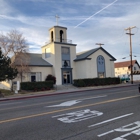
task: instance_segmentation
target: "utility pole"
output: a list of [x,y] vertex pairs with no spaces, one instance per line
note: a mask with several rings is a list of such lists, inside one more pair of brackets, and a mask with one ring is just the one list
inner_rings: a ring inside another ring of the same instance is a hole
[[105,44],[100,43],[96,43],[96,45],[100,45],[98,46],[103,47],[101,46]]
[[131,67],[130,65],[131,73],[131,84],[133,84],[133,72],[132,67],[133,69],[132,64],[132,45],[131,36],[135,34],[133,34],[131,33],[131,29],[136,28],[136,26],[132,26],[134,27],[129,27],[124,30],[128,31],[127,30],[130,32],[125,34],[128,34],[130,37],[130,57]]

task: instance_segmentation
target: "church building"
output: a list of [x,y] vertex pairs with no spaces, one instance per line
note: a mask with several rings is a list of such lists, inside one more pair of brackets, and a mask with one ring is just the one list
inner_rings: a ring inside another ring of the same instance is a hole
[[[55,26],[49,29],[49,39],[50,39],[48,43],[41,47],[42,53],[43,54],[39,54],[29,53],[30,58],[29,63],[29,67],[31,68],[31,72],[24,74],[23,81],[44,81],[48,74],[51,74],[56,77],[56,85],[71,84],[72,84],[74,79],[90,78],[94,78],[99,77],[99,78],[108,77],[115,77],[114,66],[114,62],[116,59],[104,49],[101,47],[91,49],[80,53],[76,53],[76,44],[72,43],[72,40],[68,40],[67,37],[67,27]],[[15,80],[21,80],[16,78]]]

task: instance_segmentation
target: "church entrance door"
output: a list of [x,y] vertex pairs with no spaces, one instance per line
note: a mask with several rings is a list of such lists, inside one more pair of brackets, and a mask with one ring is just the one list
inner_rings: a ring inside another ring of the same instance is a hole
[[71,78],[70,71],[63,71],[63,83],[66,84],[70,84],[71,82]]

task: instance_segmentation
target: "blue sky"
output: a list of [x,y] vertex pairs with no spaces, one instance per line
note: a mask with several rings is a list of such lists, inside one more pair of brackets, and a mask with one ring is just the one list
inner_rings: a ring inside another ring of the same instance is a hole
[[103,47],[119,61],[124,61],[122,58],[126,56],[126,60],[130,60],[129,53],[130,55],[129,38],[124,29],[133,26],[137,26],[131,31],[136,35],[132,36],[132,41],[133,55],[138,56],[132,58],[138,60],[139,65],[140,63],[140,13],[140,0],[78,0],[0,0],[0,32],[6,33],[14,29],[20,31],[27,40],[29,44],[30,52],[38,53],[39,51],[41,54],[41,46],[45,44],[49,39],[48,29],[56,25],[55,15],[58,15],[60,17],[59,21],[59,25],[62,26],[67,27],[67,37],[75,44],[77,44],[77,52],[79,52],[91,49],[98,47],[95,43],[104,43]]

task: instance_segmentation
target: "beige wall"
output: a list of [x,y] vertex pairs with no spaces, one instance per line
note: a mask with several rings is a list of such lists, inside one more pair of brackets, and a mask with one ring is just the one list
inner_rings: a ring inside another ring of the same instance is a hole
[[[115,68],[115,76],[118,77],[119,76],[126,75],[130,74],[130,69],[127,68],[129,67],[122,67],[118,68]],[[134,64],[132,69],[133,69],[134,72],[134,66],[136,69],[136,71],[139,71],[140,69],[138,65],[136,64]]]
[[91,60],[89,60],[79,61],[75,62],[76,66],[76,79],[87,78],[93,78],[98,77],[97,74],[97,58],[100,54],[101,55],[104,57],[105,61],[105,67],[106,77],[115,77],[114,68],[114,61],[110,61],[111,58],[105,53],[101,50],[98,50],[98,51],[88,57],[89,58],[91,58]]
[[71,68],[73,68],[72,71],[73,77],[71,78],[75,79],[76,75],[76,63],[74,61],[76,58],[76,46],[71,46],[70,53],[71,64]]
[[[35,73],[40,72],[41,74],[41,79],[43,82],[48,74],[52,74],[52,67],[30,67],[31,69],[32,70],[28,73],[23,73],[23,76],[22,81],[25,82],[30,81],[29,73]],[[12,81],[20,81],[21,82],[20,78],[21,79],[19,76]]]
[[[52,74],[52,67],[29,67],[31,68],[31,72],[29,73],[39,73],[37,72],[41,73],[41,81],[45,81],[45,77],[46,78],[48,74]],[[12,83],[11,81],[3,81],[4,82],[0,82],[0,88],[5,89],[9,89],[10,91]],[[23,75],[22,82],[26,82],[30,81],[30,74],[28,73],[23,73]],[[12,81],[17,81],[21,82],[21,79],[18,75],[17,78],[13,79]]]
[[[51,44],[46,45],[41,48],[42,50],[42,58],[51,64],[54,64],[55,60],[55,56],[54,53],[55,55],[54,43],[49,43]],[[45,58],[45,50],[48,48],[50,48],[50,55],[52,55],[48,58]]]
[[3,81],[1,82],[0,83],[0,89],[4,89],[9,90],[11,89],[11,83],[13,82],[9,81]]
[[[42,50],[42,54],[43,56],[42,57],[44,60],[48,62],[52,65],[53,65],[52,70],[52,75],[56,76],[55,75],[55,68],[54,70],[55,62],[55,47],[53,42],[51,43],[46,45],[41,48]],[[50,51],[51,56],[49,58],[45,58],[45,50],[46,48],[50,48],[50,50],[51,52]]]
[[110,61],[111,57],[110,57],[105,53],[101,50],[99,50],[90,56],[88,57],[91,58],[92,58],[88,65],[90,65],[90,70],[91,68],[90,72],[91,70],[91,74],[93,77],[97,77],[97,58],[100,54],[101,55],[104,57],[105,61],[105,69],[106,77],[115,77],[114,68],[114,61]]
[[[60,43],[62,44],[51,42],[51,43],[46,45],[42,47],[42,51],[43,55],[42,58],[54,66],[52,68],[52,73],[56,78],[56,83],[57,85],[61,85],[62,83],[62,75],[61,70],[62,66],[61,49],[63,47],[69,47],[70,49],[70,56],[71,66],[74,70],[75,68],[75,63],[73,61],[76,57],[76,46],[71,46],[70,44],[66,44]],[[67,39],[67,30],[66,28],[56,27],[56,25],[54,29],[54,27],[49,30],[50,39],[51,41],[51,33],[53,30],[54,41],[60,42],[58,41],[60,40],[56,40],[60,38],[60,30],[63,30],[63,39]],[[47,58],[45,58],[45,50],[46,48],[50,48],[51,52],[51,57]],[[75,72],[73,69],[73,74],[75,77]]]
[[51,32],[53,31],[54,42],[55,41],[59,41],[60,37],[60,30],[64,31],[63,32],[63,39],[67,39],[67,32],[66,28],[56,27],[55,28],[51,28],[49,31],[50,41],[51,39]]
[[[53,67],[55,70],[55,75],[57,80],[56,84],[59,85],[63,84],[62,83],[62,73],[61,72],[62,64],[61,49],[62,47],[66,47],[70,48],[70,54],[71,68],[73,68],[74,69],[75,65],[74,67],[74,62],[73,61],[76,57],[76,46],[72,46],[64,44],[63,45],[61,44],[55,44],[55,65],[52,65],[55,67]],[[73,75],[75,75],[75,73],[73,69]]]
[[120,68],[115,68],[115,76],[117,77],[122,75],[126,75],[130,74],[130,69],[129,71],[128,67],[124,67]]
[[80,79],[88,77],[87,76],[87,69],[86,64],[87,66],[86,61],[87,60],[82,60],[84,61],[79,61],[75,62],[75,76],[73,76],[73,79]]
[[[57,85],[61,85],[62,83],[62,76],[61,72],[62,64],[61,49],[62,47],[66,47],[70,48],[70,56],[71,66],[74,70],[75,68],[75,66],[73,61],[76,57],[76,46],[72,46],[67,44],[60,43],[62,44],[53,43],[51,43],[47,45],[42,47],[43,58],[42,56],[42,58],[48,62],[53,65],[52,70],[52,76],[53,74],[56,78],[56,83]],[[45,58],[45,49],[49,47],[51,51],[51,57],[47,58]],[[73,69],[73,74],[75,77],[75,72]]]
[[31,67],[31,71],[34,72],[41,72],[42,74],[41,73],[42,77],[43,78],[41,78],[43,82],[48,74],[52,74],[52,67]]

